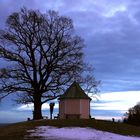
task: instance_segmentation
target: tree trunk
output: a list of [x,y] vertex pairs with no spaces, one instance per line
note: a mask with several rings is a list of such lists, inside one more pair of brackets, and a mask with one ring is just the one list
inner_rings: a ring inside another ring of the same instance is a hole
[[40,97],[37,93],[35,97],[34,95],[34,107],[33,116],[33,120],[43,119],[41,118],[43,118],[42,115],[42,110],[41,109],[42,105],[41,100],[41,95]]

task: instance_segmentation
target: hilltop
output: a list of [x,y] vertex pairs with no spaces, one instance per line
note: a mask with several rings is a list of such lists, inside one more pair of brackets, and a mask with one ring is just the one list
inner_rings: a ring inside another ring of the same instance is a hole
[[38,126],[47,126],[64,127],[90,127],[99,130],[110,132],[123,135],[140,136],[140,127],[138,127],[126,124],[113,122],[108,121],[98,120],[91,119],[89,120],[46,120],[30,121],[17,123],[8,125],[9,126],[1,126],[0,129],[0,140],[22,140],[24,137],[29,135],[29,133],[27,133],[27,130],[31,130]]

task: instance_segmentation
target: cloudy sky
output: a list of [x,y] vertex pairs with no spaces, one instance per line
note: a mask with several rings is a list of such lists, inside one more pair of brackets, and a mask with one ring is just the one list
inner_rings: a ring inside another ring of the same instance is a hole
[[[140,99],[140,7],[140,0],[74,0],[1,0],[0,5],[0,28],[4,28],[6,17],[10,14],[15,11],[19,11],[20,8],[24,6],[28,8],[35,9],[39,9],[43,14],[50,9],[58,11],[60,15],[68,16],[68,17],[72,18],[75,28],[75,32],[79,35],[85,40],[86,48],[84,49],[85,57],[85,61],[91,64],[96,68],[94,74],[97,79],[102,81],[100,88],[100,94],[99,101],[95,101],[91,103],[91,115],[100,118],[122,117],[123,113],[130,107],[136,104]],[[0,105],[0,121],[9,120],[8,115],[12,117],[13,121],[27,118],[25,116],[31,115],[30,107],[22,106],[13,106],[10,99],[5,99]],[[14,117],[18,112],[19,114],[17,118]],[[43,107],[47,110],[47,104]],[[3,117],[7,115],[6,119]]]

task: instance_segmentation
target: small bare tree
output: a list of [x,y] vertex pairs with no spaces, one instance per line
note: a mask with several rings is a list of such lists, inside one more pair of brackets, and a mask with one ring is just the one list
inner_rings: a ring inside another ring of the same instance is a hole
[[[56,98],[62,94],[64,90],[75,78],[80,79],[81,82],[84,82],[82,75],[84,71],[85,72],[89,71],[89,68],[84,64],[83,59],[83,54],[82,49],[84,46],[83,40],[78,36],[75,35],[74,32],[72,21],[70,18],[59,16],[57,12],[51,11],[45,14],[41,14],[39,11],[29,10],[22,8],[20,12],[16,12],[10,15],[7,20],[6,25],[6,29],[0,31],[0,58],[7,62],[7,65],[2,67],[0,70],[0,99],[1,99],[13,93],[18,95],[17,102],[25,104],[30,103],[34,103],[33,119],[41,119],[42,117],[41,107],[43,103]],[[90,87],[94,88],[95,90],[99,82],[92,78],[92,83],[90,83]]]

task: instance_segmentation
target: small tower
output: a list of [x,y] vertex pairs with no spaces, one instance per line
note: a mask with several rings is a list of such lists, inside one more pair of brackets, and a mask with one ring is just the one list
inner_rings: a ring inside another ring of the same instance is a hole
[[91,98],[86,95],[88,94],[85,94],[85,93],[82,89],[77,82],[74,82],[66,91],[64,94],[60,96],[59,101],[59,111],[60,119],[89,119],[90,113],[90,104]]

